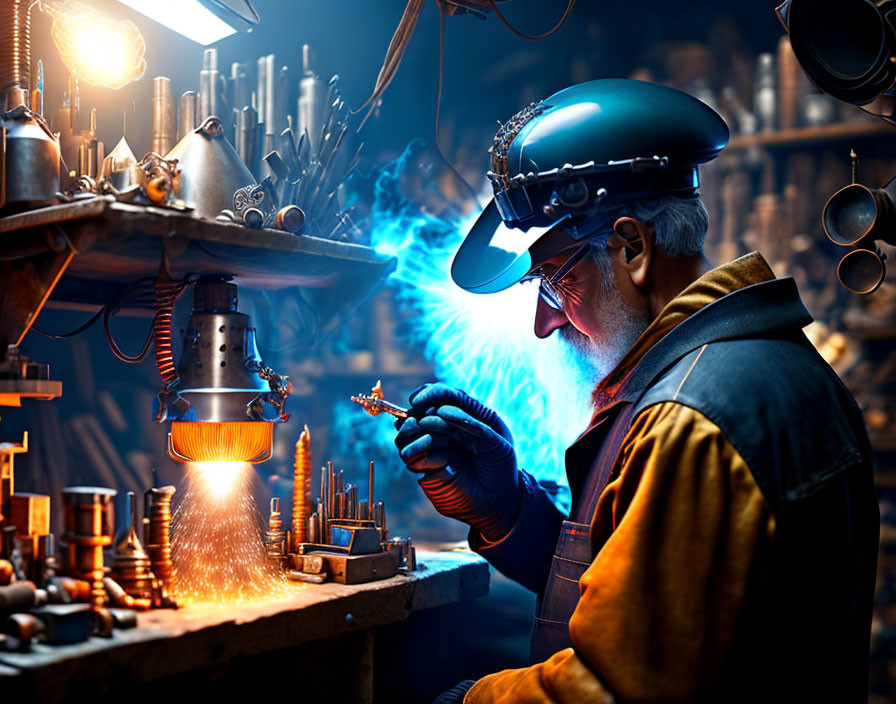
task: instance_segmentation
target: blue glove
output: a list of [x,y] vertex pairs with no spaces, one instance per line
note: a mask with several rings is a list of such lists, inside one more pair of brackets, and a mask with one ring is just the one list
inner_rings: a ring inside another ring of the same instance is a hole
[[490,541],[500,540],[512,529],[519,515],[522,493],[511,434],[508,428],[496,413],[462,391],[438,383],[421,387],[410,395],[409,417],[397,423],[399,431],[395,441],[402,459],[411,471],[423,473],[418,483],[439,513],[468,524]]

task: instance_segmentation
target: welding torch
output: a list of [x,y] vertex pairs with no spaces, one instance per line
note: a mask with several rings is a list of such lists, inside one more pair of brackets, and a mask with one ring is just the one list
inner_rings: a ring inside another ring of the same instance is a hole
[[409,410],[398,405],[387,401],[375,394],[360,394],[357,396],[351,396],[350,399],[363,407],[366,412],[372,416],[376,416],[381,413],[385,413],[401,419],[405,419],[409,417]]
[[[403,407],[385,400],[382,394],[381,384],[379,383],[372,389],[371,394],[360,394],[356,396],[351,396],[350,400],[361,405],[368,414],[375,416],[385,413],[400,419],[405,419],[411,416],[409,409]],[[479,432],[474,428],[458,421],[443,419],[450,426],[471,435],[478,436]]]

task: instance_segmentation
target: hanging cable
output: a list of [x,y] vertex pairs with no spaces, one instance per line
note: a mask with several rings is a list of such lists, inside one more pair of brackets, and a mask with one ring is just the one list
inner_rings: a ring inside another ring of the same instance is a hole
[[103,318],[103,323],[106,340],[109,347],[113,354],[121,361],[127,363],[141,363],[146,357],[153,338],[153,326],[158,313],[154,316],[153,320],[140,352],[134,356],[130,356],[123,352],[116,342],[112,334],[110,326],[110,317],[115,312],[111,309],[106,309]]
[[113,354],[121,361],[128,363],[139,363],[145,359],[151,339],[148,335],[139,354],[132,357],[123,352],[116,342],[111,332],[110,319],[117,311],[127,303],[137,298],[139,294],[133,296],[129,295],[141,285],[153,280],[148,277],[144,277],[131,284],[118,298],[113,304],[106,306],[103,312],[103,326],[107,343]]
[[406,8],[391,40],[374,88],[370,96],[357,110],[353,110],[351,114],[357,114],[369,106],[367,112],[358,128],[359,132],[367,120],[376,108],[378,102],[395,76],[415,28],[423,6],[424,0],[408,0]]
[[479,200],[478,194],[471,184],[464,178],[446,154],[441,144],[439,122],[443,88],[445,41],[445,16],[444,0],[437,0],[440,16],[439,74],[436,111],[435,118],[435,139],[437,150],[452,172],[469,191],[479,209],[483,207]]
[[556,33],[565,23],[570,15],[575,4],[576,0],[569,0],[567,7],[563,15],[556,25],[546,33],[539,35],[529,35],[522,32],[515,28],[504,16],[497,7],[495,0],[488,0],[489,6],[504,25],[516,35],[528,41],[538,41],[549,37]]
[[107,306],[103,306],[82,325],[75,329],[65,333],[50,333],[43,330],[35,325],[32,325],[30,329],[48,338],[59,340],[70,338],[87,330],[102,316]]
[[166,384],[178,378],[174,369],[171,338],[171,326],[174,304],[194,280],[189,273],[181,281],[157,282],[151,291],[157,309],[152,319],[151,325],[140,351],[135,355],[129,355],[123,351],[115,339],[111,329],[111,318],[125,305],[138,301],[150,291],[138,291],[140,286],[155,280],[151,277],[144,277],[129,284],[121,293],[91,316],[87,321],[75,329],[64,333],[49,333],[32,324],[31,329],[42,335],[51,339],[66,339],[85,331],[102,318],[105,337],[109,347],[115,357],[125,363],[141,363],[146,357],[154,339],[156,343],[156,360],[161,375]]
[[148,277],[134,281],[130,284],[110,301],[103,306],[84,323],[73,330],[63,333],[51,333],[43,330],[34,325],[30,326],[32,330],[50,339],[67,339],[83,332],[87,330],[101,318],[105,316],[110,307],[114,308],[113,312],[116,311],[126,303],[133,301],[136,296],[129,295],[142,284],[153,280]]

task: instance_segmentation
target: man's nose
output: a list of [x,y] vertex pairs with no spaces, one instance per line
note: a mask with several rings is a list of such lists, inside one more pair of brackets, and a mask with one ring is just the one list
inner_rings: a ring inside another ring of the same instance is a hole
[[556,330],[569,322],[568,318],[562,310],[557,310],[549,306],[539,295],[536,311],[534,327],[534,331],[536,336],[541,339],[548,337]]

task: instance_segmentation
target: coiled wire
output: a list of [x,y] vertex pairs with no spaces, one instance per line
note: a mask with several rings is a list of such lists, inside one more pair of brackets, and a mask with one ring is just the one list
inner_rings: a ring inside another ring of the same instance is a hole
[[5,92],[8,88],[17,87],[28,90],[30,81],[30,62],[31,46],[30,13],[34,0],[4,0],[0,5],[0,92]]

